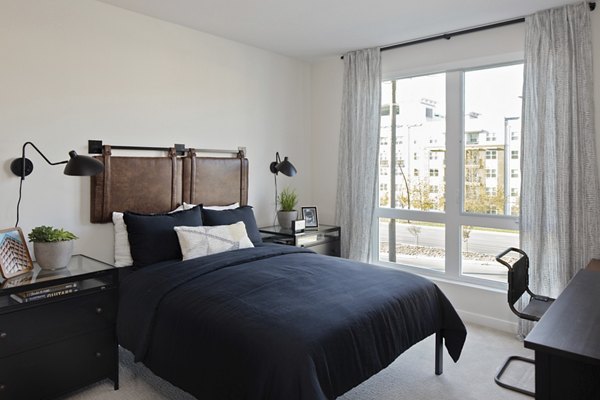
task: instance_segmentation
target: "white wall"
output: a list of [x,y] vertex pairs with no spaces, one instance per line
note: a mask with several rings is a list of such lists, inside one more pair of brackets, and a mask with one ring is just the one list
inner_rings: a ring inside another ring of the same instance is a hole
[[[523,53],[524,23],[511,26],[455,37],[448,41],[444,40],[382,52],[382,71],[385,78],[398,77],[421,73],[435,72],[453,68],[498,63],[518,56]],[[321,59],[312,65],[312,113],[313,169],[318,172],[312,183],[315,202],[319,209],[320,214],[331,216],[335,214],[335,191],[337,176],[337,146],[337,142],[339,134],[343,67],[343,61],[338,56]],[[509,310],[506,303],[506,294],[501,291],[485,289],[476,286],[446,281],[437,282],[466,320],[478,322],[492,327],[507,330],[514,330],[516,319]],[[600,123],[600,11],[591,12],[593,30],[595,93],[595,116],[598,125]],[[600,150],[600,137],[595,144]]]
[[[276,152],[289,156],[300,173],[292,179],[281,176],[279,183],[281,188],[289,184],[297,189],[303,205],[311,202],[310,115],[310,67],[302,62],[151,18],[92,0],[67,0],[41,1],[3,0],[0,4],[0,131],[2,136],[0,182],[0,228],[14,226],[19,179],[10,172],[9,163],[20,155],[22,143],[31,140],[53,161],[66,159],[68,150],[74,149],[81,154],[87,153],[87,139],[103,139],[105,144],[161,146],[183,143],[190,147],[233,149],[245,145],[250,162],[249,203],[255,206],[259,224],[271,224],[273,216],[274,198],[273,176],[267,169]],[[62,174],[62,167],[50,167],[29,147],[27,156],[34,162],[34,172],[24,182],[20,225],[26,234],[33,226],[44,224],[60,226],[73,231],[79,236],[75,251],[112,261],[112,224],[89,224],[89,178],[69,177]]]
[[312,190],[314,203],[318,208],[319,219],[325,223],[334,224],[335,213],[339,136],[342,92],[343,62],[338,55],[320,61],[312,66],[311,94],[312,120],[312,173],[314,177],[312,181]]

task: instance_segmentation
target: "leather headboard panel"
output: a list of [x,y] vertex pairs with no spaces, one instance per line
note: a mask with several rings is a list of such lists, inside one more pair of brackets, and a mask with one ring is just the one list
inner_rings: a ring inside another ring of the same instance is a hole
[[159,213],[171,211],[184,202],[194,204],[223,205],[239,202],[247,205],[248,160],[244,158],[218,158],[198,157],[192,149],[184,156],[177,156],[172,148],[165,157],[148,157],[112,156],[110,146],[104,145],[103,155],[95,157],[104,163],[105,168],[102,173],[91,178],[91,223],[112,222],[112,211],[131,211],[143,213]]
[[242,205],[246,205],[248,198],[248,160],[244,158],[218,158],[196,157],[192,151],[189,157],[184,158],[183,193],[184,201],[191,204],[218,205],[226,205],[238,202]]

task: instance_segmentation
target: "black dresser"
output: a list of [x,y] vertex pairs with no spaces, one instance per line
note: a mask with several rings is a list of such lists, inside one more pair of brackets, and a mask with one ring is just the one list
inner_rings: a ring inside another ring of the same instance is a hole
[[41,270],[37,265],[32,272],[3,281],[0,288],[0,400],[25,400],[50,399],[106,378],[114,381],[114,388],[118,390],[118,350],[115,327],[118,296],[118,278],[117,269],[110,265],[82,255],[74,255],[66,268],[53,271]]

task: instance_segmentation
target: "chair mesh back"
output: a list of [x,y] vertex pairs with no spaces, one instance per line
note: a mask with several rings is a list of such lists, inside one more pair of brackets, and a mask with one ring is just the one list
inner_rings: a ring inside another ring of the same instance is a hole
[[508,274],[508,300],[509,304],[514,305],[520,298],[526,290],[528,286],[528,272],[529,264],[527,256],[522,256],[519,260],[514,263]]

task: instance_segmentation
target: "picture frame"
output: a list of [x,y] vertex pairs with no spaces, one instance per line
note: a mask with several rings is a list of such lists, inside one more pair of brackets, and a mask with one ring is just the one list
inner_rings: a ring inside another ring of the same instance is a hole
[[33,264],[25,238],[21,229],[17,227],[0,230],[0,271],[3,277],[7,279],[26,273],[33,270]]
[[318,228],[319,224],[318,222],[317,207],[315,206],[312,206],[308,207],[302,207],[302,216],[305,221],[305,225],[306,229],[317,228]]

